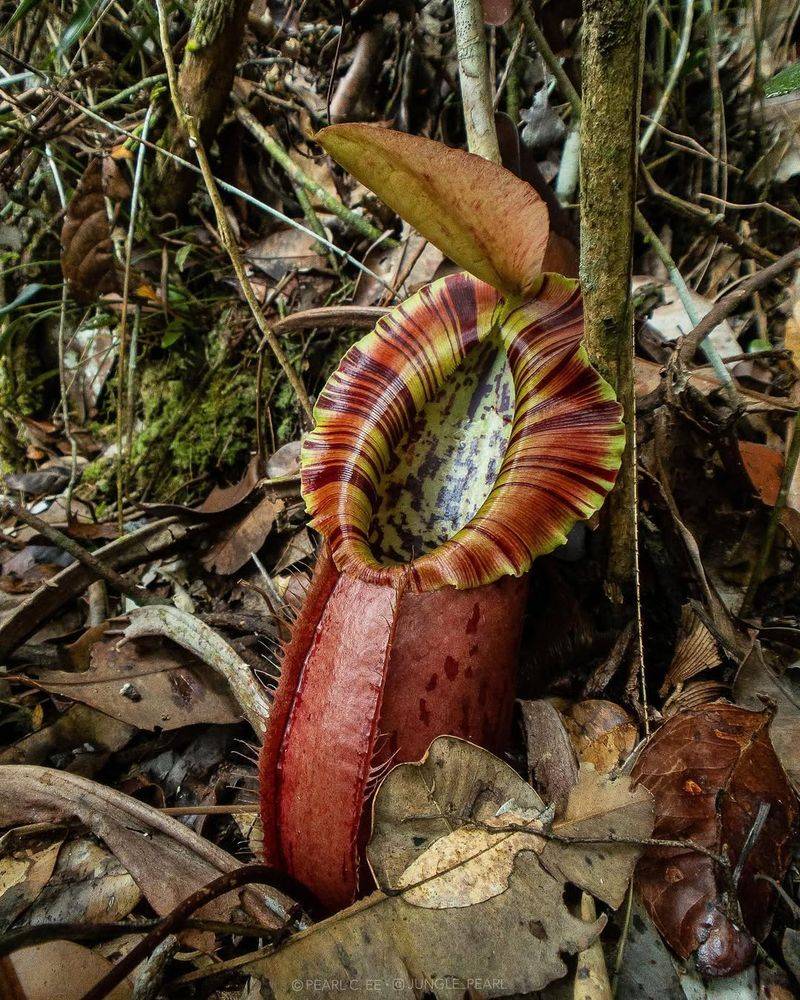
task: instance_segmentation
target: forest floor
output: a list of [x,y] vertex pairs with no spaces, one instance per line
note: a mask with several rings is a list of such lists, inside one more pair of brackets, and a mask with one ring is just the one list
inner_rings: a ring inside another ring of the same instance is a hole
[[[262,868],[257,755],[285,641],[301,612],[319,548],[299,490],[303,403],[246,299],[249,294],[312,402],[346,351],[393,306],[455,265],[325,154],[312,135],[331,121],[372,121],[461,148],[466,144],[450,2],[275,3],[165,3],[162,8],[184,98],[200,126],[248,281],[239,281],[207,185],[186,164],[195,154],[175,124],[156,4],[125,0],[0,2],[0,454],[4,477],[0,547],[0,998],[262,998],[350,992],[452,997],[787,998],[800,995],[800,869],[797,865],[800,761],[800,255],[795,252],[800,217],[799,80],[781,73],[798,58],[800,3],[790,0],[731,4],[653,1],[646,19],[637,207],[659,240],[637,234],[633,266],[638,483],[637,598],[620,616],[603,582],[604,514],[575,526],[566,545],[534,563],[522,642],[513,735],[497,778],[497,807],[513,800],[540,835],[535,848],[494,843],[490,823],[469,828],[495,860],[465,873],[474,893],[447,885],[412,905],[377,873],[374,901],[329,915],[290,877]],[[576,268],[579,230],[576,112],[562,78],[581,91],[581,2],[485,0],[489,65],[503,165],[537,188]],[[371,850],[397,851],[413,804],[403,799],[397,769],[380,786]],[[448,744],[443,764],[450,782],[487,767],[486,752]],[[595,882],[562,842],[578,829]],[[449,956],[446,970],[425,956],[429,940]],[[603,918],[597,945],[575,928]],[[402,924],[403,945],[376,946]],[[200,891],[221,877],[215,902]],[[642,814],[646,786],[656,821]]]

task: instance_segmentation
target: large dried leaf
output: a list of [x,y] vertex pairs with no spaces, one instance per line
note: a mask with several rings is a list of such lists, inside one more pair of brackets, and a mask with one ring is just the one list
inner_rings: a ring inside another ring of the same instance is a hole
[[139,729],[168,731],[182,726],[198,724],[232,724],[239,721],[240,712],[224,681],[215,673],[182,648],[153,639],[145,639],[121,645],[117,633],[94,642],[91,648],[89,667],[83,671],[50,670],[33,673],[39,686],[47,690],[86,704]]
[[548,242],[549,216],[547,207],[533,187],[504,168],[475,155],[424,138],[368,124],[340,124],[323,129],[315,137],[336,160],[459,266],[506,294],[527,296],[537,289]]
[[727,703],[716,703],[699,710],[683,712],[669,719],[647,744],[632,772],[635,780],[651,790],[657,803],[655,837],[690,841],[720,856],[724,849],[734,870],[764,802],[770,807],[762,826],[745,859],[737,886],[738,905],[731,892],[730,878],[713,859],[689,847],[651,848],[638,864],[637,883],[646,908],[669,944],[683,959],[695,952],[700,970],[711,975],[731,975],[748,966],[755,954],[754,938],[761,940],[769,930],[776,891],[760,875],[780,880],[787,868],[798,819],[798,803],[769,739],[770,712],[752,712]]
[[[392,996],[419,996],[424,984],[434,997],[462,997],[468,986],[493,996],[533,992],[567,972],[562,956],[585,950],[601,931],[605,919],[585,922],[573,916],[564,904],[565,878],[589,886],[599,897],[618,902],[620,881],[629,879],[638,853],[631,845],[582,844],[579,849],[545,839],[550,812],[533,789],[500,759],[465,741],[447,736],[435,740],[421,763],[399,765],[385,779],[376,796],[368,858],[380,891],[298,936],[254,968],[278,998],[291,996],[298,982],[347,983],[365,992],[368,982],[391,985]],[[581,774],[563,823],[553,829],[561,836],[602,836],[604,806],[608,807],[606,834],[611,827],[645,839],[651,831],[653,806],[649,795],[631,791],[628,779],[612,783],[586,768]]]
[[[129,796],[72,773],[29,765],[2,765],[0,769],[0,821],[4,827],[35,823],[60,823],[78,820],[102,841],[128,871],[157,914],[165,915],[189,895],[221,874],[240,867],[239,862],[225,851],[199,836],[180,822]],[[255,915],[270,927],[281,927],[290,901],[275,891],[251,887],[248,891]],[[228,920],[233,907],[240,905],[238,893],[229,893],[204,907],[201,913],[210,918]]]
[[68,205],[61,233],[62,255],[62,270],[72,295],[79,301],[87,304],[95,301],[100,295],[120,291],[119,274],[114,255],[104,196],[102,160],[94,157],[86,168]]

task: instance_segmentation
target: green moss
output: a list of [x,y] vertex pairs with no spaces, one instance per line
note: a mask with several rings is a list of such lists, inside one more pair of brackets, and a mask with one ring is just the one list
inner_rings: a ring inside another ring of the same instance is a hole
[[198,51],[210,45],[222,32],[235,10],[235,3],[230,0],[200,0],[196,6],[191,28],[191,37],[187,46],[192,53]]
[[216,481],[235,477],[243,466],[255,443],[255,376],[253,371],[223,365],[207,374],[204,385],[196,373],[179,371],[175,361],[169,360],[148,364],[141,385],[143,428],[134,440],[132,462],[135,484],[140,490],[150,485],[149,495],[163,498],[174,494],[188,500],[186,487],[195,481],[201,492],[207,492],[209,479]]
[[784,68],[767,81],[764,86],[764,96],[768,98],[773,97],[782,96],[800,90],[800,61]]
[[41,379],[37,379],[41,366],[24,336],[13,336],[7,353],[0,360],[0,466],[3,472],[19,471],[25,453],[21,433],[22,423],[20,418],[36,414],[42,395]]

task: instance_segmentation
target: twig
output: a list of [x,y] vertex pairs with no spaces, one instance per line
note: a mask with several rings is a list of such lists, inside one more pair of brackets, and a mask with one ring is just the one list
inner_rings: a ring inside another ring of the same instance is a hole
[[[239,106],[236,111],[236,116],[258,141],[264,149],[280,166],[294,183],[301,186],[316,196],[330,212],[342,220],[347,226],[366,238],[373,240],[381,238],[385,235],[362,216],[348,208],[337,198],[329,193],[325,188],[310,177],[291,159],[283,147],[255,117],[246,107]],[[391,245],[397,245],[396,241],[384,240]]]
[[[60,396],[64,433],[70,445],[70,476],[65,495],[65,504],[66,520],[70,521],[72,513],[72,495],[77,475],[77,442],[72,432],[66,371],[66,319],[69,294],[67,283],[63,281],[58,332],[58,355]],[[45,152],[57,189],[62,210],[66,210],[67,204],[64,186],[49,144],[45,144]]]
[[520,21],[502,74],[493,101],[493,109],[496,111],[520,49],[525,36],[525,27],[524,22]]
[[[221,190],[243,200],[276,219],[297,230],[319,239],[332,251],[374,280],[383,283],[382,279],[356,257],[326,238],[319,237],[296,219],[290,217],[245,191],[225,181],[214,177],[215,181]],[[191,171],[202,176],[202,171],[197,165],[163,147],[149,141],[142,142],[141,137],[134,132],[101,116],[48,83],[45,88],[58,100],[65,102],[82,114],[86,115],[113,132],[124,135],[138,144],[146,145],[150,149]]]
[[522,0],[521,13],[528,33],[531,37],[540,55],[555,79],[560,91],[569,103],[577,123],[580,119],[582,112],[582,104],[580,96],[567,75],[560,61],[552,51],[543,33],[538,25],[529,0]]
[[[637,208],[636,213],[636,227],[664,265],[692,324],[693,329],[689,337],[693,336],[700,324],[701,320],[691,293],[672,256]],[[735,409],[739,406],[740,400],[732,378],[714,345],[710,342],[703,342],[702,349]],[[718,325],[719,320],[709,330]]]
[[494,117],[482,7],[480,0],[454,0],[453,5],[456,43],[463,111],[469,151],[495,163],[501,162]]
[[757,813],[748,833],[739,855],[732,877],[733,886],[737,888],[744,868],[756,842],[761,834],[771,808],[771,802],[760,802]]
[[[126,236],[121,311],[120,318],[117,369],[117,407],[116,422],[117,456],[116,482],[117,486],[117,513],[119,531],[123,531],[123,507],[126,484],[127,452],[131,444],[123,440],[126,408],[124,404],[126,381],[125,376],[127,364],[126,353],[126,338],[132,256],[139,197],[146,147],[143,143],[138,149],[131,198],[128,230]],[[141,132],[142,139],[147,140],[154,106],[152,103],[148,106]]]
[[741,616],[747,615],[751,609],[771,554],[781,516],[786,507],[789,491],[792,485],[800,456],[800,411],[797,412],[792,423],[790,444],[786,458],[778,494],[771,512],[767,528],[759,555],[748,584],[740,611]]
[[130,581],[100,560],[77,542],[12,500],[8,497],[0,497],[0,511],[11,514],[36,530],[51,543],[70,555],[89,570],[95,577],[105,580],[114,590],[129,597],[138,604],[162,603],[162,599],[154,597],[137,584]]
[[[121,936],[146,934],[163,923],[161,918],[136,921],[120,921],[99,923],[73,922],[60,922],[36,924],[14,929],[0,936],[0,958],[21,948],[54,940],[83,941],[94,942],[108,940]],[[183,923],[183,929],[253,937],[275,938],[283,932],[273,928],[191,917]]]
[[760,290],[781,274],[795,266],[800,265],[800,248],[797,248],[742,281],[736,289],[718,301],[710,311],[700,321],[695,324],[694,328],[684,339],[679,350],[679,358],[685,364],[689,364],[697,349],[702,346],[709,333],[720,323],[733,313],[738,306],[755,292]]
[[257,864],[241,867],[220,876],[182,901],[164,920],[136,945],[93,987],[83,996],[82,1000],[103,1000],[134,969],[169,935],[182,928],[189,916],[205,905],[230,891],[245,885],[256,884],[270,885],[275,881],[277,873],[271,866]]
[[592,837],[567,837],[549,830],[513,823],[502,826],[489,825],[472,820],[470,824],[494,833],[523,833],[567,846],[572,845],[603,845],[614,844],[646,848],[672,848],[685,850],[700,854],[710,859],[726,871],[730,871],[730,863],[728,859],[693,841],[653,837],[641,838],[621,836],[614,834]]
[[644,153],[668,104],[679,78],[688,53],[693,21],[694,0],[684,0],[684,9],[683,22],[679,47],[660,100],[641,139],[639,147],[640,156]]
[[727,130],[725,118],[725,110],[719,70],[719,51],[717,31],[717,20],[719,16],[718,0],[703,0],[703,10],[706,18],[707,30],[709,65],[712,91],[714,159],[712,163],[712,184],[715,191],[719,191],[723,198],[727,198],[728,184],[727,141]]
[[177,74],[172,54],[163,0],[156,0],[162,49],[164,57],[172,102],[179,125],[186,131],[190,144],[194,149],[214,211],[220,237],[230,259],[244,296],[260,330],[293,388],[308,425],[313,425],[313,409],[306,389],[265,319],[246,271],[243,258],[231,229],[207,155],[194,120],[186,113],[179,90]]
[[140,91],[150,86],[154,86],[161,83],[165,82],[167,78],[166,74],[162,73],[141,79],[136,83],[129,87],[91,106],[92,111],[98,112],[112,106],[123,102],[129,97],[133,96]]
[[751,257],[763,266],[767,266],[779,259],[775,254],[739,233],[721,217],[700,206],[686,201],[660,187],[644,165],[639,165],[649,188],[649,193],[684,217],[692,219],[704,228],[718,236],[725,243],[741,255]]

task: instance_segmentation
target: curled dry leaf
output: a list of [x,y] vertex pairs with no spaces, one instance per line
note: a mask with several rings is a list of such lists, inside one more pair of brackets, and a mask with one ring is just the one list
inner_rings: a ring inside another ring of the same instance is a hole
[[505,294],[529,296],[537,291],[548,242],[549,216],[547,205],[530,185],[502,167],[480,157],[431,140],[374,125],[353,123],[329,126],[315,136],[331,156],[458,265]]
[[[695,953],[698,966],[707,975],[728,976],[744,969],[755,957],[754,939],[761,940],[769,930],[776,891],[760,875],[780,880],[786,871],[798,819],[797,800],[769,739],[770,712],[752,712],[727,703],[717,703],[699,710],[683,712],[668,720],[646,746],[633,769],[632,778],[652,791],[657,805],[655,837],[690,841],[715,854],[727,853],[732,870],[727,871],[713,859],[690,848],[650,848],[640,862],[636,881],[644,904],[666,941],[684,959]],[[741,858],[742,863],[735,892],[732,877]],[[762,802],[770,808],[763,818]]]
[[[0,769],[0,822],[5,826],[38,823],[62,823],[77,819],[102,841],[128,871],[156,913],[165,915],[190,894],[222,874],[240,867],[239,862],[221,848],[199,836],[182,823],[127,795],[72,773],[42,767],[22,765],[2,765]],[[242,905],[257,919],[274,929],[283,926],[290,901],[275,890],[250,886],[240,905],[239,893],[230,893],[210,903],[199,912],[212,919],[228,919],[233,908]],[[203,944],[210,946],[208,935],[204,935]]]
[[720,664],[721,660],[717,644],[712,634],[697,614],[691,604],[686,604],[681,611],[681,620],[674,654],[659,693],[663,697],[671,690],[685,683],[704,671]]
[[95,301],[99,296],[120,290],[119,272],[116,265],[104,196],[102,159],[94,157],[85,170],[68,205],[61,233],[62,252],[61,256],[62,270],[72,295],[79,301],[87,304]]
[[[282,949],[253,967],[278,997],[291,997],[293,980],[315,979],[391,985],[392,996],[419,996],[424,987],[437,997],[462,997],[468,986],[494,996],[533,992],[567,972],[562,955],[584,951],[598,935],[606,920],[584,921],[572,915],[563,902],[566,881],[584,888],[614,906],[622,900],[638,854],[636,847],[614,843],[570,845],[547,838],[552,812],[526,782],[504,762],[466,741],[446,736],[434,740],[422,762],[395,767],[380,786],[373,809],[373,834],[367,854],[379,891],[289,941]],[[565,838],[623,837],[647,838],[652,828],[653,803],[643,789],[632,791],[627,777],[611,782],[587,767],[581,771],[562,820],[553,826],[552,833]]]
[[570,705],[562,710],[565,726],[579,760],[592,765],[600,774],[608,774],[624,762],[638,741],[637,729],[631,717],[622,707],[611,701],[599,699],[588,699]]

